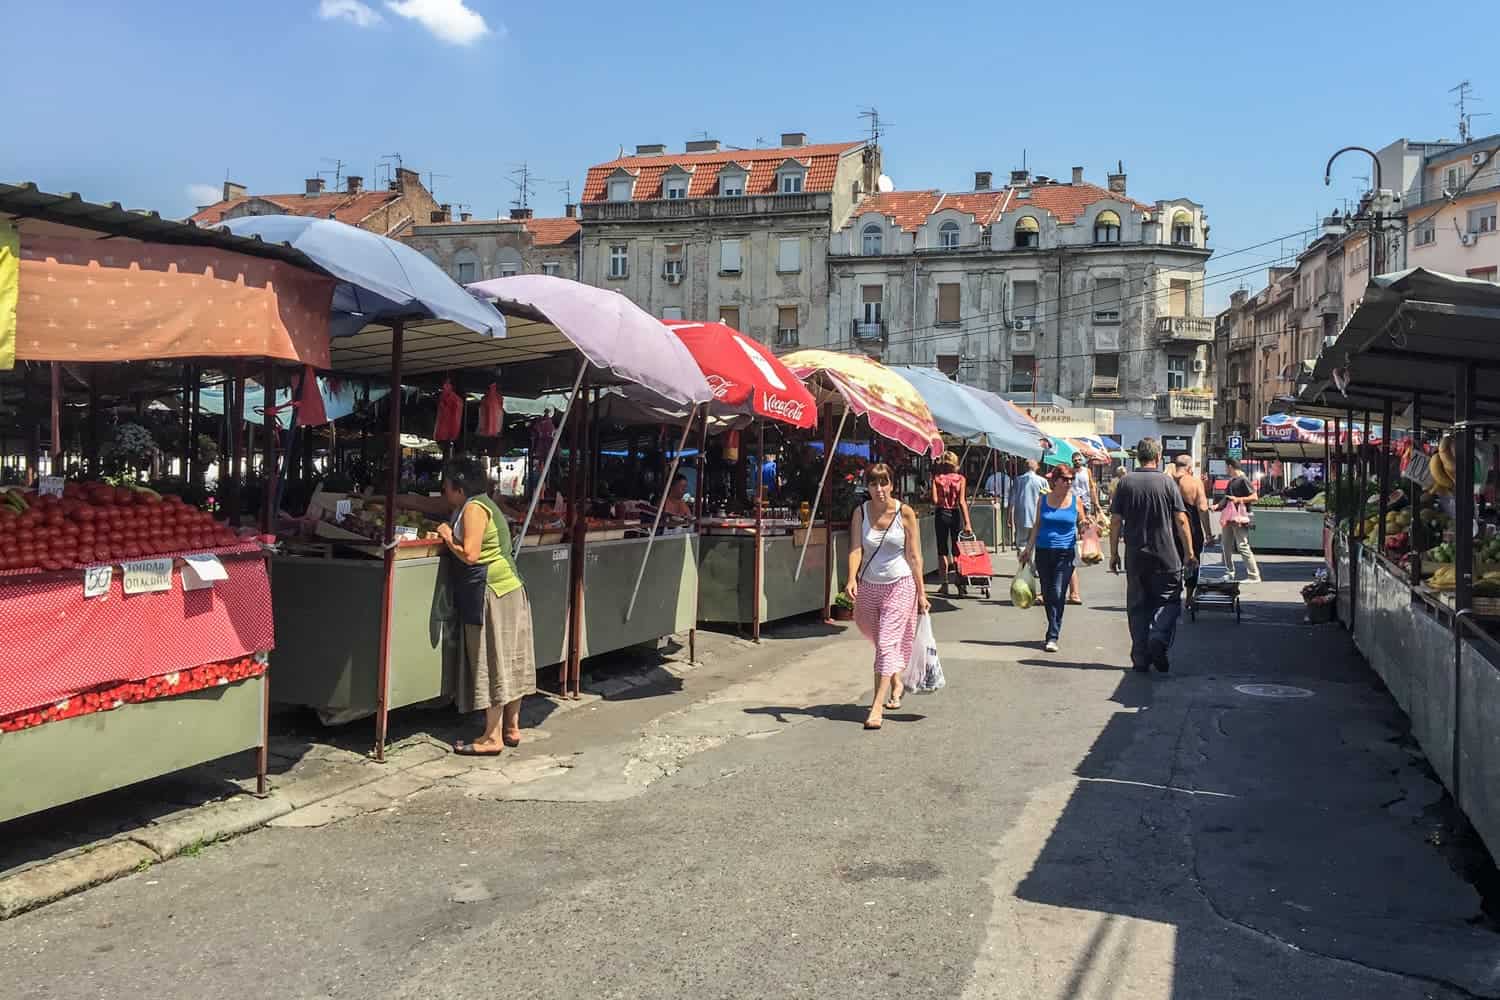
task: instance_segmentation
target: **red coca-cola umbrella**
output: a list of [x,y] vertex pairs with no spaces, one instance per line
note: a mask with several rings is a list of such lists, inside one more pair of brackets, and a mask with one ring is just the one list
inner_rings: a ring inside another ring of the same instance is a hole
[[663,322],[681,339],[702,371],[715,397],[715,408],[777,420],[804,429],[816,425],[816,404],[811,394],[797,377],[770,351],[752,338],[722,323],[670,320]]

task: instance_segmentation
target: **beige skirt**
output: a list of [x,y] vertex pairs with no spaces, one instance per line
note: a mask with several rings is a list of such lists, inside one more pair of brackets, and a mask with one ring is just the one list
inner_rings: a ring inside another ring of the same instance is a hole
[[520,587],[498,598],[486,587],[484,625],[464,625],[465,655],[458,688],[458,708],[465,713],[509,703],[536,691],[536,673],[531,609],[524,587]]

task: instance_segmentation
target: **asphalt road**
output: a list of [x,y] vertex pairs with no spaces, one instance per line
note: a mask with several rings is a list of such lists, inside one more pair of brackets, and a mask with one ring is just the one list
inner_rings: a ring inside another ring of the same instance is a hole
[[[1402,733],[1402,718],[1336,627],[1303,627],[1294,591],[1312,563],[1269,559],[1268,577],[1239,625],[1223,615],[1182,626],[1169,678],[1127,674],[1120,581],[1092,568],[1083,581],[1091,607],[1069,609],[1060,653],[1040,652],[1041,614],[974,600],[936,603],[935,623],[950,686],[936,695],[910,698],[877,734],[861,730],[870,654],[857,636],[839,635],[779,658],[776,644],[729,686],[662,696],[659,712],[649,692],[568,717],[528,752],[571,753],[574,766],[490,792],[474,787],[430,788],[394,806],[316,829],[268,829],[186,856],[0,925],[0,997],[200,997],[875,998],[1414,998],[1500,995],[1500,938],[1478,922],[1479,898],[1429,842],[1442,808]],[[1302,698],[1258,698],[1235,690],[1246,682],[1294,685],[1311,693]]]

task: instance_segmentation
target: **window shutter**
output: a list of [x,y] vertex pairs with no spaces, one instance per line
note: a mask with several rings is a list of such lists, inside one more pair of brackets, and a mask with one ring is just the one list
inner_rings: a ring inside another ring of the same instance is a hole
[[864,285],[862,288],[862,298],[864,303],[881,303],[883,296],[883,286],[877,285]]
[[736,330],[740,330],[740,310],[736,307],[721,307],[719,311],[719,321],[726,326]]
[[778,328],[781,330],[796,330],[798,327],[798,310],[796,306],[790,307],[779,307],[778,312]]
[[1114,278],[1102,278],[1097,280],[1094,291],[1094,310],[1096,319],[1117,321],[1120,317],[1120,279]]
[[665,320],[681,320],[683,316],[682,308],[678,307],[664,307],[662,317]]
[[800,238],[782,238],[779,242],[779,251],[778,270],[784,272],[794,272],[800,270]]
[[1187,304],[1189,283],[1185,280],[1175,279],[1170,281],[1169,315],[1175,317],[1187,317]]
[[937,322],[942,323],[958,323],[960,319],[960,285],[956,283],[940,283],[938,287],[938,313]]
[[721,243],[721,270],[727,272],[737,272],[741,271],[740,246],[740,239],[724,239]]

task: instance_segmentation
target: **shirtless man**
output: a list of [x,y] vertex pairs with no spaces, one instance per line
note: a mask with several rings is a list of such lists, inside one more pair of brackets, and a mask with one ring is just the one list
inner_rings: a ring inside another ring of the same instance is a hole
[[[1169,471],[1176,481],[1188,514],[1188,519],[1195,551],[1201,554],[1205,545],[1212,540],[1209,500],[1201,480],[1193,474],[1191,455],[1179,454]],[[1195,566],[1185,577],[1185,596],[1190,602],[1198,581]]]

